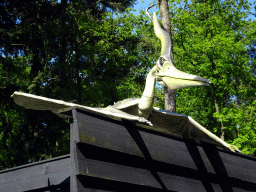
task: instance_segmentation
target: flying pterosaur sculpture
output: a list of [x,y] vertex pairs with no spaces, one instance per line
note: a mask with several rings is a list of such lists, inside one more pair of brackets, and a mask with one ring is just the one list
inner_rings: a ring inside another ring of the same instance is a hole
[[239,151],[236,146],[228,144],[213,134],[198,123],[189,116],[170,112],[153,107],[154,99],[154,93],[156,81],[161,85],[167,86],[171,89],[176,89],[194,86],[208,86],[210,82],[208,79],[183,72],[175,68],[171,59],[170,52],[170,34],[160,27],[155,13],[154,12],[153,17],[154,30],[156,35],[161,41],[162,48],[161,49],[161,55],[157,61],[155,66],[151,69],[147,76],[145,89],[141,98],[131,98],[120,101],[111,106],[104,108],[94,108],[75,104],[59,100],[52,99],[20,92],[16,92],[11,96],[17,104],[29,109],[42,110],[50,110],[61,117],[67,117],[64,115],[60,114],[61,110],[68,107],[75,107],[98,114],[120,120],[127,119],[147,128],[151,128],[178,135],[200,140],[207,141],[226,148],[234,152]]

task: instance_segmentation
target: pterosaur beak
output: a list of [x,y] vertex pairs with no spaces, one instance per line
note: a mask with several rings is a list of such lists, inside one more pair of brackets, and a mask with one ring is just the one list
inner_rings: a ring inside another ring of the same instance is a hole
[[174,67],[171,63],[167,62],[165,62],[162,68],[156,76],[156,78],[159,84],[167,86],[171,89],[177,89],[195,86],[207,86],[211,83],[210,80],[207,79],[202,77],[190,74],[183,72]]

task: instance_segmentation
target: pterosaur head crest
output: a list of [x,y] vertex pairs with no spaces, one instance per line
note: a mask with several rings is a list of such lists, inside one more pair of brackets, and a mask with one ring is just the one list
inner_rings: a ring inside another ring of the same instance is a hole
[[170,54],[171,42],[169,33],[166,31],[160,26],[156,16],[156,15],[155,11],[153,14],[153,18],[154,30],[156,35],[161,41],[161,56],[159,59],[162,57],[163,58],[167,59],[165,60],[170,60],[171,58]]

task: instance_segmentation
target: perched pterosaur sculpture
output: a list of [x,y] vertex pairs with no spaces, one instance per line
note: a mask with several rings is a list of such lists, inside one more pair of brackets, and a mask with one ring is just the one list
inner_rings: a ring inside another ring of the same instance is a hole
[[125,119],[132,121],[146,128],[154,129],[198,140],[201,140],[213,143],[220,146],[227,148],[232,151],[239,151],[236,146],[228,144],[216,136],[199,124],[189,116],[170,112],[153,107],[154,99],[154,93],[156,81],[161,85],[167,86],[171,89],[176,89],[194,86],[207,86],[211,82],[205,78],[183,72],[175,68],[171,59],[170,52],[170,34],[160,27],[155,13],[154,12],[153,17],[154,30],[156,35],[161,41],[162,48],[161,49],[161,55],[157,61],[155,66],[151,69],[147,76],[145,89],[141,98],[131,98],[120,101],[111,106],[104,108],[93,108],[66,102],[59,100],[51,99],[26,93],[16,92],[11,96],[17,104],[23,106],[28,109],[45,110],[50,110],[52,111],[61,117],[67,117],[59,113],[65,108],[70,107],[74,107],[94,113],[120,120]]

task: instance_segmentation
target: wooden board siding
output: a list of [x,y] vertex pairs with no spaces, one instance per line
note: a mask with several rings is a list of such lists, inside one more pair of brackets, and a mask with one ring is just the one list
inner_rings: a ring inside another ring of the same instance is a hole
[[[128,121],[118,121],[86,112],[78,109],[72,109],[73,117],[73,122],[72,127],[77,143],[76,147],[77,171],[77,176],[87,176],[85,178],[91,177],[105,180],[122,182],[128,184],[154,188],[155,189],[164,189],[176,191],[232,191],[235,189],[249,191],[256,190],[256,178],[254,173],[256,170],[255,158],[248,156],[218,149],[214,145],[207,143],[198,143],[191,139],[178,137],[174,137],[170,135],[146,129],[138,126]],[[89,187],[86,185],[79,190]]]
[[29,164],[13,168],[6,170],[0,171],[0,191],[8,192],[25,191],[36,192],[40,191],[45,192],[60,191],[52,189],[60,189],[75,192],[99,192],[116,191],[121,192],[142,191],[153,192],[162,191],[215,192],[256,191],[256,158],[238,153],[234,153],[226,150],[221,149],[212,144],[204,142],[200,143],[192,139],[176,136],[159,131],[146,128],[125,120],[116,120],[78,109],[74,107],[62,110],[65,115],[71,116],[70,133],[70,154],[56,158]]
[[67,183],[69,186],[70,168],[70,155],[67,155],[59,157],[28,164],[1,171],[0,172],[0,192],[19,192],[43,188],[46,190],[51,186],[55,185],[59,185]]

